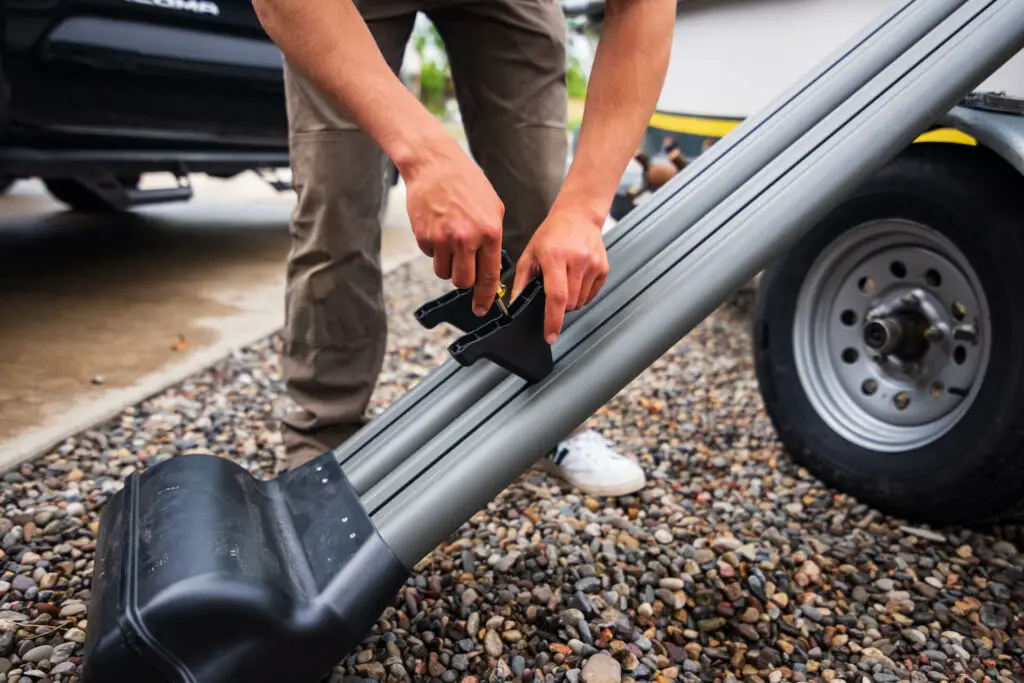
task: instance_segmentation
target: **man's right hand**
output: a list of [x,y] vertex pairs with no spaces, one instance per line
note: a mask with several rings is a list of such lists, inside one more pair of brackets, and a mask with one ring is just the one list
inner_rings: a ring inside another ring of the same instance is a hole
[[505,209],[481,170],[428,110],[416,98],[389,67],[353,0],[252,0],[262,26],[293,66],[302,71],[381,147],[384,153],[395,163],[407,187],[407,208],[418,244],[427,255],[433,257],[436,274],[461,288],[474,286],[474,310],[482,316],[490,309],[499,288],[501,227]]
[[407,167],[403,175],[407,190],[407,210],[418,245],[426,255],[432,257],[436,275],[460,288],[474,287],[473,308],[477,315],[484,315],[493,305],[499,286],[500,268],[501,234],[504,206],[479,167],[454,140],[450,139],[418,149],[417,159]]

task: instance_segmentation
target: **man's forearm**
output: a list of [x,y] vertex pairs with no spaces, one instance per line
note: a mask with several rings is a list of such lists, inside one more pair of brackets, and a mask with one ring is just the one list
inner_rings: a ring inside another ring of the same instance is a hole
[[281,50],[290,64],[304,73],[382,148],[406,178],[415,172],[416,161],[425,149],[439,143],[445,145],[450,137],[436,119],[426,110],[393,73],[382,56],[371,33],[351,0],[253,0],[253,6],[265,31]]
[[584,116],[573,161],[553,210],[567,208],[586,211],[599,225],[603,224],[623,172],[631,159],[654,110],[663,85],[671,50],[676,0],[608,0],[604,25],[596,53],[585,103]]

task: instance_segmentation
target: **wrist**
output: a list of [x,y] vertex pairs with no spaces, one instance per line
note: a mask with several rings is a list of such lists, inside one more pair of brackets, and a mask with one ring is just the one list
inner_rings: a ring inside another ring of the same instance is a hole
[[441,159],[452,156],[452,146],[461,151],[454,139],[437,120],[429,115],[420,125],[409,125],[404,127],[402,132],[386,151],[399,173],[406,182],[412,182],[425,168]]
[[610,206],[610,201],[586,192],[577,191],[570,187],[565,187],[556,199],[550,211],[550,215],[567,215],[572,217],[573,223],[590,226],[599,231],[603,230]]

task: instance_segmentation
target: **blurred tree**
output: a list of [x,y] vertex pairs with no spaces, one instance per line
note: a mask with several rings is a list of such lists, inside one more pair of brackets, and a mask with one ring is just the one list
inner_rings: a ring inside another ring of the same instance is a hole
[[567,73],[567,84],[569,97],[573,99],[582,99],[586,97],[587,81],[587,76],[583,68],[580,57],[575,55],[570,55]]
[[[403,79],[417,95],[422,103],[435,115],[443,116],[448,109],[448,102],[455,93],[451,70],[443,40],[435,26],[424,14],[419,13],[415,22],[403,69]],[[596,38],[586,34],[585,24],[570,19],[569,30],[567,77],[569,99],[580,100],[585,98]]]
[[448,99],[453,95],[454,89],[451,72],[444,46],[444,42],[433,23],[424,14],[419,14],[414,25],[412,40],[420,64],[419,93],[420,100],[434,115],[441,115],[445,113]]

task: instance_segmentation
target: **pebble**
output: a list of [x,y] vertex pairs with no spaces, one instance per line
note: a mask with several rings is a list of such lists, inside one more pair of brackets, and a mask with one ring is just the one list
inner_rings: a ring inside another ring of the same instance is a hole
[[47,645],[40,645],[30,649],[21,656],[24,661],[37,664],[44,661],[48,661],[53,653],[54,649],[53,646]]
[[664,544],[669,544],[673,542],[674,538],[671,532],[664,529],[659,529],[654,534],[655,538],[659,543]]
[[607,654],[599,653],[588,659],[581,672],[580,679],[584,683],[619,683],[622,675],[622,668],[618,661],[617,661]]
[[[590,681],[772,683],[789,680],[870,683],[1024,679],[1024,561],[1021,531],[1005,526],[988,531],[945,529],[940,533],[886,517],[821,483],[787,457],[763,408],[750,354],[750,303],[739,296],[719,309],[596,413],[587,422],[645,468],[649,485],[635,495],[594,499],[538,471],[527,471],[423,561],[365,639],[337,668],[332,683],[385,679],[458,683]],[[0,501],[0,541],[6,570],[0,577],[0,683],[67,683],[80,678],[98,513],[129,473],[186,452],[209,452],[233,459],[258,476],[272,477],[283,452],[277,421],[288,407],[278,361],[280,338],[272,337],[248,347],[4,475]],[[443,326],[427,331],[411,315],[425,300],[449,291],[426,260],[387,275],[388,353],[368,411],[375,415],[448,357],[447,347],[459,334]]]
[[501,639],[496,632],[492,630],[488,630],[485,635],[484,642],[484,648],[487,654],[493,657],[499,657],[502,653],[504,649]]
[[87,613],[88,606],[82,603],[75,604],[69,604],[60,609],[60,616],[66,618],[81,616]]

